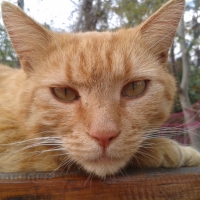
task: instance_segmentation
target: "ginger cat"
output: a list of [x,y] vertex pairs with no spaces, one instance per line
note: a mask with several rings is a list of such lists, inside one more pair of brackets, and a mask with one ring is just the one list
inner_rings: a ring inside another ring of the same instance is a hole
[[0,66],[0,171],[4,172],[65,170],[75,165],[89,173],[103,178],[119,172],[126,166],[141,167],[167,167],[200,166],[200,153],[190,147],[185,147],[170,139],[155,137],[155,133],[169,116],[176,90],[174,78],[169,73],[167,67],[168,52],[184,9],[184,0],[171,0],[139,26],[125,30],[124,29],[114,32],[56,33],[46,29],[25,14],[17,7],[7,2],[2,2],[2,12],[4,23],[14,48],[19,57],[22,69],[14,69],[4,66]]

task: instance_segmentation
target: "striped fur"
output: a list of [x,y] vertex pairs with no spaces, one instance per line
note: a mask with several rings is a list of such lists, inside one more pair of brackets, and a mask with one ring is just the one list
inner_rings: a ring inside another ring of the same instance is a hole
[[[67,168],[75,164],[89,173],[103,177],[118,172],[127,165],[150,167],[163,167],[195,166],[200,165],[200,156],[198,152],[189,147],[183,147],[171,140],[152,136],[148,133],[158,129],[170,114],[176,90],[174,78],[169,74],[167,67],[167,54],[174,36],[184,8],[184,0],[171,0],[147,20],[137,27],[113,32],[105,32],[101,33],[95,32],[69,34],[65,33],[57,33],[47,30],[23,13],[20,9],[9,3],[3,2],[2,7],[3,19],[13,45],[20,59],[22,69],[16,70],[0,65],[0,171],[44,171],[48,170],[53,171]],[[139,80],[148,80],[148,85],[144,94],[137,98],[132,99],[121,96],[122,88],[128,83]],[[51,87],[71,87],[79,93],[80,98],[74,102],[64,103],[56,99],[51,92]],[[107,148],[103,149],[89,133],[91,130],[101,133],[105,133],[109,130],[118,132],[117,137],[112,140]]]

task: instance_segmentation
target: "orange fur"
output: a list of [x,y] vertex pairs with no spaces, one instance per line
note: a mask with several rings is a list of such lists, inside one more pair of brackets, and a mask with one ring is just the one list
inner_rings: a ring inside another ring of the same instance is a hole
[[[19,71],[0,65],[0,171],[29,171],[33,170],[42,171],[63,169],[75,163],[88,172],[103,177],[117,172],[128,164],[142,167],[164,167],[195,166],[200,165],[200,154],[196,151],[189,147],[183,147],[168,139],[160,138],[151,138],[145,137],[148,132],[161,126],[169,115],[176,90],[174,78],[167,71],[167,54],[169,49],[184,8],[184,0],[171,0],[158,11],[138,27],[114,32],[94,32],[70,34],[64,33],[55,33],[45,29],[12,4],[4,2],[2,8],[3,19],[13,45],[19,57],[22,67]],[[148,85],[144,94],[136,98],[127,98],[120,95],[125,84],[139,80],[148,80]],[[70,87],[79,93],[80,98],[71,102],[62,102],[55,98],[51,91],[51,87]],[[105,135],[111,132],[116,132],[117,136],[109,142],[109,146],[104,149],[92,135],[91,132]]]

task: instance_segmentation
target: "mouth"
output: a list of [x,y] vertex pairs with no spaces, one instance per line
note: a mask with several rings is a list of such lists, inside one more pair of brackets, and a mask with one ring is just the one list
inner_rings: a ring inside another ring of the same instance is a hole
[[92,162],[96,162],[104,164],[107,163],[111,163],[112,165],[112,163],[120,161],[122,158],[118,158],[109,156],[105,154],[103,154],[103,155],[95,159],[91,160]]

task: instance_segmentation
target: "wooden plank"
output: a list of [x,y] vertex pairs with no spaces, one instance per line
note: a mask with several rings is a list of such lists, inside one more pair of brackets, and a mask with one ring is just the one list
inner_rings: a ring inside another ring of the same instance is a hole
[[200,168],[182,168],[180,169],[168,169],[146,170],[128,170],[126,175],[122,176],[119,175],[101,180],[97,178],[88,179],[88,177],[84,175],[67,174],[57,173],[54,174],[53,178],[49,178],[49,173],[22,173],[18,174],[12,173],[8,174],[0,173],[0,200],[72,200],[84,200],[88,199],[95,200],[93,199],[104,200],[127,200],[131,199],[138,200],[154,199],[158,200],[162,199],[167,200],[167,199],[180,200],[200,200]]

